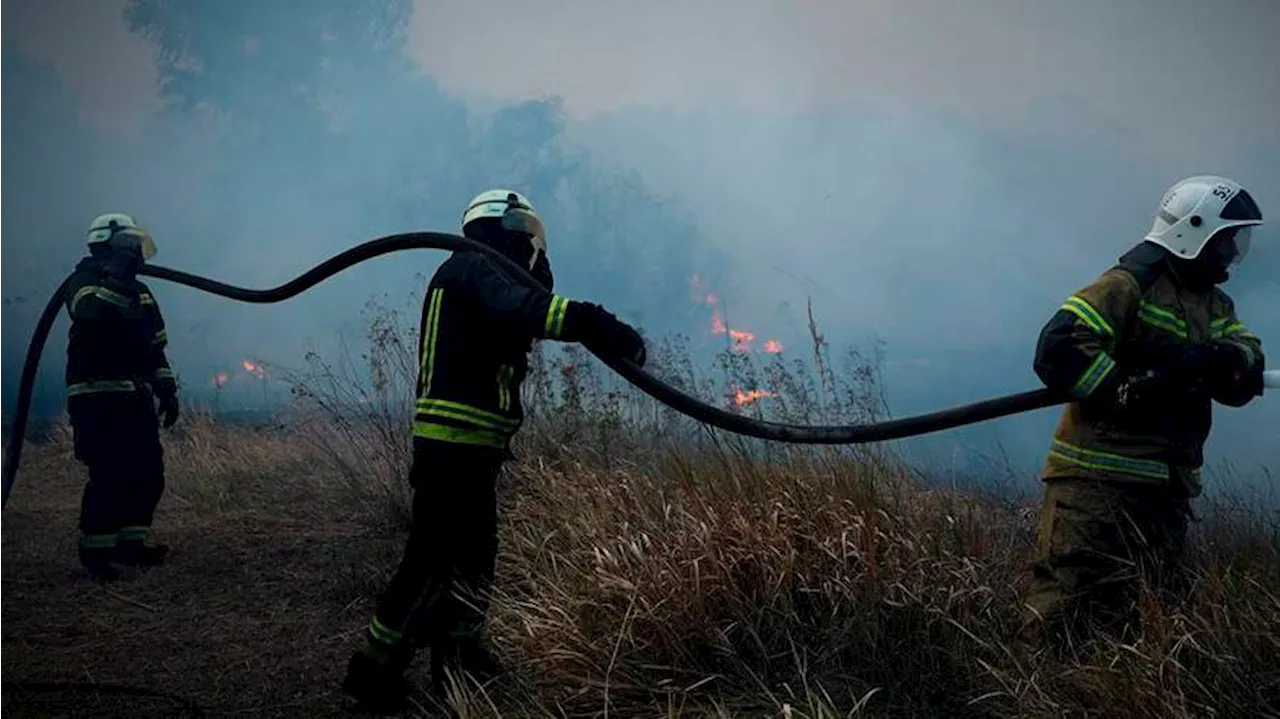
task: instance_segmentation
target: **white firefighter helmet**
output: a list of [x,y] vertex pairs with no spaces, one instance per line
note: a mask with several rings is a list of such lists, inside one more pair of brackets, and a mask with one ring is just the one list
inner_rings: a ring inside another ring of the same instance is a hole
[[465,236],[468,227],[471,223],[486,218],[496,218],[501,220],[501,226],[505,229],[527,235],[533,251],[528,264],[532,270],[540,255],[545,254],[547,249],[545,229],[533,206],[525,196],[511,190],[498,188],[482,192],[471,200],[463,214],[462,229]]
[[1224,177],[1212,175],[1200,175],[1184,179],[1172,186],[1163,197],[1157,216],[1145,240],[1162,246],[1180,258],[1191,259],[1197,258],[1210,240],[1219,232],[1231,228],[1237,228],[1234,238],[1236,249],[1232,264],[1238,263],[1248,251],[1253,226],[1263,224],[1261,212],[1252,197],[1239,183]]
[[94,218],[87,233],[86,240],[90,247],[112,244],[137,247],[144,260],[150,260],[156,254],[156,246],[150,232],[138,225],[131,216],[123,213],[113,212],[102,214]]

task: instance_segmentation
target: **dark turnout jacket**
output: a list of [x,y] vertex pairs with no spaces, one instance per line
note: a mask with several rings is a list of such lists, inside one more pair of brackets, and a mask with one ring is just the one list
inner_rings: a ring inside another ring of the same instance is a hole
[[1122,414],[1116,411],[1114,403],[1093,401],[1096,396],[1108,396],[1125,373],[1174,365],[1196,345],[1223,341],[1237,350],[1239,371],[1259,371],[1265,361],[1260,341],[1238,318],[1230,296],[1209,282],[1199,289],[1182,280],[1165,250],[1143,242],[1092,283],[1070,296],[1041,332],[1034,369],[1048,387],[1070,393],[1074,400],[1066,407],[1055,432],[1044,469],[1045,478],[1072,476],[1107,480],[1165,482],[1180,478],[1191,480],[1193,493],[1199,490],[1198,470],[1203,463],[1203,448],[1212,424],[1212,400],[1235,407],[1249,402],[1252,394],[1229,382],[1206,381],[1206,391],[1176,395],[1173,402],[1163,402]]
[[68,287],[65,302],[71,321],[65,377],[69,400],[73,407],[78,398],[104,394],[129,393],[149,385],[158,395],[171,394],[176,391],[175,377],[166,357],[167,336],[162,315],[154,297],[146,285],[136,279],[124,279],[109,273],[106,260],[88,256],[77,265]]
[[521,387],[528,370],[527,355],[535,338],[569,341],[589,340],[593,331],[594,307],[527,286],[497,259],[478,252],[456,252],[438,268],[428,287],[420,323],[419,368],[414,436],[423,439],[504,449],[523,422]]

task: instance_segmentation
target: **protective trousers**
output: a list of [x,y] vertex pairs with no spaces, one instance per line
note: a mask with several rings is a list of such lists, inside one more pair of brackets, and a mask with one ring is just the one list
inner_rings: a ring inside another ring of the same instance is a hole
[[1075,634],[1088,627],[1116,635],[1136,619],[1136,599],[1141,579],[1167,607],[1186,598],[1188,583],[1183,559],[1190,509],[1186,493],[1166,486],[1146,483],[1057,478],[1047,480],[1038,534],[1037,550],[1022,631],[1024,639],[1037,642],[1043,639],[1062,640],[1064,630]]
[[151,395],[147,390],[124,393],[108,393],[73,397],[68,408],[74,435],[76,457],[88,467],[89,479],[83,493],[80,520],[82,548],[110,548],[119,543],[144,541],[148,536],[156,507],[162,496],[165,485],[163,451],[160,441],[158,422]]
[[466,644],[477,645],[481,642],[498,547],[497,528],[496,482],[507,453],[491,448],[416,439],[410,479],[414,490],[411,529],[399,567],[379,603],[370,625],[367,652],[376,659],[406,665],[418,647],[431,646],[433,653]]

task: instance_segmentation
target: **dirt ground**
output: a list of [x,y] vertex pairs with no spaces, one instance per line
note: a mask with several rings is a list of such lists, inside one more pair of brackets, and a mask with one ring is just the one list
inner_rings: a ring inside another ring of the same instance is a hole
[[[377,566],[389,569],[394,560],[395,541],[352,523],[320,523],[296,516],[285,506],[274,516],[251,513],[201,516],[182,507],[177,497],[167,496],[160,509],[155,534],[172,547],[169,564],[103,586],[86,578],[76,560],[76,525],[80,486],[76,477],[59,473],[47,479],[26,472],[3,516],[2,617],[3,710],[6,717],[195,716],[181,702],[197,705],[206,716],[307,717],[349,716],[350,704],[339,688],[349,653],[359,646],[376,591]],[[84,683],[118,685],[164,693],[175,698],[106,695]]]

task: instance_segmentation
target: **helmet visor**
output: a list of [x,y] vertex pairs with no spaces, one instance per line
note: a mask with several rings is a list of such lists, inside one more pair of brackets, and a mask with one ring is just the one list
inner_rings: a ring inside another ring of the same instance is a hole
[[1236,230],[1232,239],[1234,247],[1234,253],[1231,262],[1233,266],[1240,264],[1251,248],[1252,240],[1253,225],[1234,228]]
[[157,249],[153,238],[149,231],[141,227],[135,227],[117,231],[109,242],[114,247],[118,249],[138,252],[144,261],[148,261],[155,256]]
[[546,240],[545,228],[537,215],[530,211],[520,208],[513,207],[506,210],[503,215],[501,223],[503,228],[508,231],[524,234],[531,237],[535,248],[545,250]]

